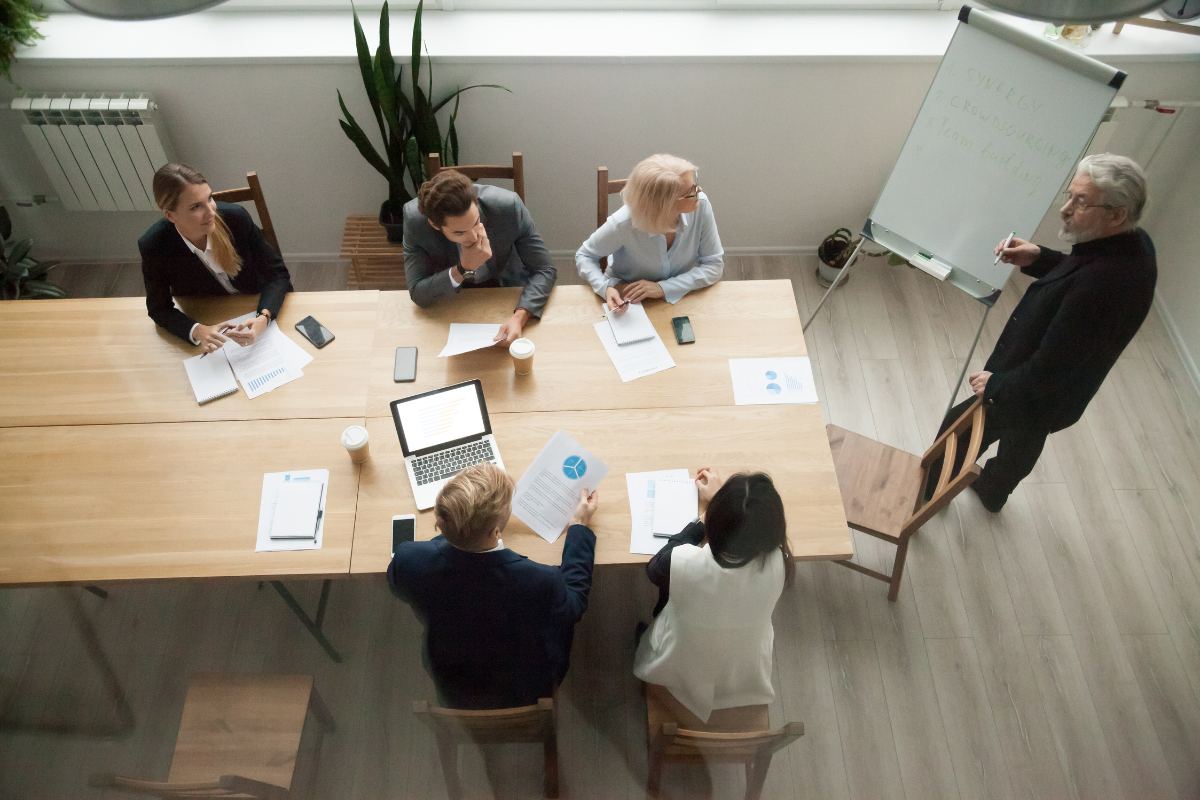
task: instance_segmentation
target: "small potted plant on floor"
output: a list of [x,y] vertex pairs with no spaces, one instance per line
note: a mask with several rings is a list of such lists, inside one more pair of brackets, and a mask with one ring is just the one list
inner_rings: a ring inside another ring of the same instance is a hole
[[[367,162],[388,181],[388,198],[381,206],[380,221],[388,231],[388,241],[402,241],[403,205],[411,200],[424,180],[424,156],[430,153],[439,153],[443,165],[457,165],[459,152],[456,120],[462,93],[474,88],[497,88],[509,91],[506,87],[493,84],[479,84],[458,88],[439,100],[433,100],[432,64],[426,55],[424,67],[427,71],[425,86],[421,86],[422,44],[421,26],[424,0],[417,7],[414,19],[407,88],[402,66],[396,66],[390,47],[389,10],[386,1],[382,6],[379,24],[379,46],[372,57],[356,9],[353,14],[358,63],[364,86],[383,145],[382,152],[377,150],[359,124],[349,112],[339,90],[338,99],[342,115],[341,128]],[[451,105],[445,138],[436,115]]]
[[65,297],[65,290],[50,281],[45,280],[45,276],[58,262],[40,262],[29,254],[33,244],[32,238],[11,242],[12,224],[6,208],[0,206],[0,283],[0,299],[9,300]]

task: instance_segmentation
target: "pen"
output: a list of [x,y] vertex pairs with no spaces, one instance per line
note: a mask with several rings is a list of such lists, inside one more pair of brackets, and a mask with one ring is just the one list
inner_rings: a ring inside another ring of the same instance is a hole
[[1012,241],[1015,236],[1015,231],[1012,231],[1009,235],[1000,249],[1002,251],[997,254],[993,264],[995,267],[1000,261],[1003,250],[1008,248],[1011,244]]
[[322,502],[325,488],[325,484],[322,484],[319,495],[318,506],[318,511],[314,528],[313,539],[315,540],[320,529],[323,516],[323,507]]

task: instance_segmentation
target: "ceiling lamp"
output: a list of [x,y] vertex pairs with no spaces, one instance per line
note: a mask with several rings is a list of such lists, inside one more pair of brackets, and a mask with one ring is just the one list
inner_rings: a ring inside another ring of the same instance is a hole
[[983,0],[987,6],[1016,16],[1059,23],[1099,23],[1135,17],[1162,5],[1163,0]]
[[225,0],[66,0],[67,4],[76,10],[88,15],[115,20],[146,20],[183,15],[216,6]]

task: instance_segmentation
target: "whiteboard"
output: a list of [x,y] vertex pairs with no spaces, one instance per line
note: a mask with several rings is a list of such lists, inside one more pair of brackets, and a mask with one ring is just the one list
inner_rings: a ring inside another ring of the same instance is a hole
[[956,30],[893,169],[865,225],[863,235],[908,260],[927,255],[952,268],[948,280],[976,298],[987,298],[1004,285],[1012,268],[1005,264],[993,265],[995,245],[1011,232],[1029,240],[1076,164],[1126,75],[1089,57],[1011,27],[981,10],[963,7]]

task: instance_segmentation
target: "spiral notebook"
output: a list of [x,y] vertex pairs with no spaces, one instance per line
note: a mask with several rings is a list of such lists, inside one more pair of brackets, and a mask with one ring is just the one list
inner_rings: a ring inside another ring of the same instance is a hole
[[200,355],[185,359],[183,363],[198,404],[203,404],[215,399],[238,392],[238,385],[224,349],[219,349],[205,357]]

